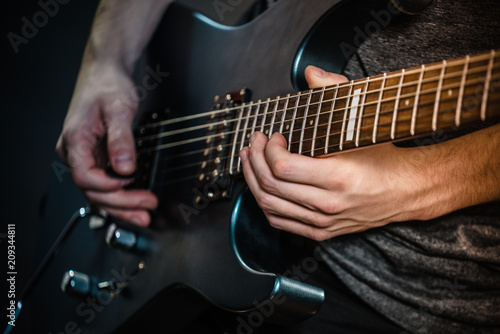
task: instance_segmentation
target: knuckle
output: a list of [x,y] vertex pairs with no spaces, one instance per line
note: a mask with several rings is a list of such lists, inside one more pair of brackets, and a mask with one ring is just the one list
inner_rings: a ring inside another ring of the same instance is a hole
[[276,159],[273,163],[271,167],[272,170],[274,175],[278,178],[283,178],[290,174],[292,167],[291,162],[287,159],[282,159],[284,158],[280,159]]
[[267,212],[271,211],[274,206],[272,195],[264,193],[265,194],[261,194],[257,200],[258,203],[260,208],[264,211]]
[[323,241],[329,239],[329,238],[328,234],[324,231],[320,231],[315,231],[313,234],[311,239],[315,240],[316,241]]
[[267,174],[265,174],[261,176],[261,180],[260,181],[261,185],[264,190],[265,191],[269,193],[274,193],[276,189],[276,182],[275,178],[271,175]]
[[330,199],[328,200],[327,200],[320,202],[318,206],[318,210],[322,213],[329,215],[332,215],[338,213],[338,206],[336,202],[336,201]]
[[73,176],[73,180],[75,184],[75,185],[81,188],[85,187],[86,185],[86,179],[84,175],[80,173],[73,173],[72,178]]

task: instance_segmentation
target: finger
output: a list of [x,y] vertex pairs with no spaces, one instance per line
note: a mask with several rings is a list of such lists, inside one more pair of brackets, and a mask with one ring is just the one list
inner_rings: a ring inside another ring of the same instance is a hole
[[310,65],[305,69],[305,77],[308,84],[311,89],[321,87],[330,86],[339,83],[347,82],[349,80],[345,76],[338,74],[327,72],[320,68]]
[[[269,214],[291,218],[301,221],[306,224],[322,226],[326,226],[330,223],[330,219],[328,216],[314,210],[312,210],[300,204],[299,201],[295,202],[286,197],[277,196],[267,191],[263,188],[261,180],[258,180],[257,171],[249,160],[250,149],[246,147],[239,153],[242,160],[243,170],[247,184],[262,210],[267,214]],[[298,191],[303,194],[311,194],[314,192],[310,191]],[[269,168],[263,165],[263,169],[267,168],[269,174]],[[252,144],[252,149],[255,149],[254,144]],[[258,139],[254,143],[258,143]]]
[[132,174],[136,168],[136,156],[134,139],[131,126],[133,119],[134,112],[132,109],[122,106],[112,106],[110,114],[106,115],[109,119],[105,121],[108,126],[107,141],[108,154],[109,160],[114,171],[119,174],[124,176]]
[[318,241],[326,240],[335,237],[347,234],[359,232],[366,230],[368,228],[353,221],[340,221],[331,225],[327,228],[319,228],[315,226],[305,224],[296,220],[278,216],[266,215],[269,222],[275,228]]
[[145,210],[139,210],[137,209],[133,210],[117,209],[113,207],[102,207],[103,211],[104,210],[112,216],[121,220],[129,222],[138,226],[145,227],[149,225],[151,221],[150,214]]
[[336,157],[331,157],[324,159],[313,158],[291,153],[286,149],[286,140],[281,134],[275,133],[267,143],[265,149],[265,159],[275,177],[283,181],[294,183],[305,184],[324,189],[331,189],[336,187],[334,164]]
[[111,192],[107,192],[85,191],[85,194],[88,200],[93,204],[99,207],[111,207],[117,209],[124,209],[128,210],[132,209],[151,210],[155,209],[158,205],[158,201],[155,195],[148,191],[144,190],[128,190],[121,189]]
[[[329,215],[338,213],[342,211],[342,206],[338,199],[342,197],[334,196],[324,189],[304,183],[289,182],[281,175],[276,176],[274,171],[270,169],[264,153],[266,149],[267,139],[262,133],[256,132],[251,138],[253,142],[251,148],[244,152],[249,152],[248,157],[249,163],[247,163],[245,178],[251,173],[251,177],[255,179],[257,185],[250,188],[256,192],[260,191],[277,196],[286,201],[290,201],[314,211],[318,211]],[[275,213],[286,217],[291,212],[296,215],[300,214],[284,205],[268,208]],[[280,134],[273,137],[280,150],[284,152],[287,156],[295,158],[300,156],[294,154],[292,157],[286,149],[286,141]],[[311,212],[303,215],[309,224],[319,224],[315,221],[311,221]],[[283,170],[279,165],[273,168],[278,171]],[[291,160],[290,165],[293,170],[295,162]],[[318,182],[323,186],[325,181],[321,180]],[[288,174],[279,172],[284,175]]]
[[[63,158],[71,169],[73,178],[76,185],[83,189],[90,189],[98,191],[108,191],[117,190],[129,182],[129,180],[122,180],[115,178],[113,178],[106,174],[104,170],[96,167],[96,161],[94,155],[95,145],[96,145],[95,141],[88,136],[83,135],[83,131],[80,135],[66,140],[66,146],[63,139],[60,144],[62,148],[60,150]],[[64,149],[64,145],[67,147]]]

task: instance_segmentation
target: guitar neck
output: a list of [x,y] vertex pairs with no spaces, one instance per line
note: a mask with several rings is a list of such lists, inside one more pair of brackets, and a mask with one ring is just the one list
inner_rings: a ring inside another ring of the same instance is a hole
[[280,97],[243,104],[237,112],[232,147],[229,151],[229,169],[232,175],[241,171],[241,162],[237,156],[240,149],[249,144],[250,135],[256,131],[261,131],[270,137],[275,132],[280,132],[287,139],[289,152],[316,157],[384,142],[405,140],[439,131],[451,131],[465,125],[469,125],[500,118],[500,110],[498,103],[500,96],[500,64],[498,60],[499,54],[493,50],[485,54],[453,60],[352,81],[338,85],[305,91]]

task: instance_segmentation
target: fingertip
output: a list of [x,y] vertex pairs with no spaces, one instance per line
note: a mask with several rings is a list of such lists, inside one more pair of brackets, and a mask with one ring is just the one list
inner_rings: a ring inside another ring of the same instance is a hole
[[328,72],[318,67],[311,65],[306,67],[304,75],[306,80],[308,84],[311,89],[327,86],[329,86],[340,83],[346,82],[349,80],[345,76],[338,74]]
[[126,152],[117,153],[110,156],[111,163],[113,170],[117,173],[121,175],[129,175],[134,172],[136,168],[135,155],[130,152]]
[[244,147],[239,153],[240,159],[241,159],[243,163],[244,162],[247,160],[248,154],[248,147]]

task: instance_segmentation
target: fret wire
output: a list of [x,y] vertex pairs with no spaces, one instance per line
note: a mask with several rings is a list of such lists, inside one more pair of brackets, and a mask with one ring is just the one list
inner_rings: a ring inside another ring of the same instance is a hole
[[379,95],[378,103],[377,104],[373,131],[372,138],[372,142],[376,144],[376,139],[378,124],[380,113],[381,102],[382,100],[387,75],[388,74],[384,73]]
[[395,137],[395,130],[397,118],[397,115],[399,103],[401,93],[402,85],[403,80],[404,80],[405,71],[403,68],[402,72],[399,85],[396,96],[394,109],[391,127],[391,132],[390,136],[393,141]]
[[289,102],[290,96],[290,92],[288,95],[287,93],[285,104],[283,110],[283,114],[281,118],[281,123],[279,131],[279,133],[283,133],[284,124],[286,116],[286,114]]
[[[236,146],[239,130],[239,129],[241,122],[241,117],[243,113],[244,105],[244,103],[240,112],[240,116],[238,119],[236,131],[234,131],[234,135],[233,146],[231,150],[230,169],[230,173],[232,174],[234,169],[233,168],[235,154]],[[238,162],[238,167],[239,167],[239,163]],[[239,168],[238,169],[239,172]]]
[[[139,137],[135,140],[142,139],[153,139],[181,133],[188,131],[202,129],[207,127],[207,124],[203,124],[197,126],[169,131],[154,135]],[[479,73],[483,71],[483,67],[479,68],[470,69],[469,74],[474,74]],[[452,75],[445,75],[445,79],[457,77],[459,75],[454,74]],[[235,110],[235,108],[227,108],[219,112],[222,113],[229,112],[229,110]],[[401,98],[410,97],[415,95],[411,93],[401,96]],[[422,80],[422,83],[432,81],[436,78],[432,78],[430,79]],[[219,125],[224,122],[213,122],[215,123],[210,123],[210,125]],[[493,66],[493,69],[500,69],[500,64],[498,64]],[[435,92],[434,90],[430,89],[421,93],[425,94],[429,92]],[[415,84],[413,82],[411,83],[403,84],[403,87]],[[374,89],[368,93],[373,93],[381,90],[379,89]],[[380,102],[387,102],[392,100],[394,98],[389,98]],[[327,91],[331,90],[336,89],[336,86],[327,89]],[[389,86],[385,89],[391,89],[396,86]],[[254,105],[261,104],[260,102],[253,102]],[[373,103],[368,103],[367,105],[378,103],[377,101]],[[485,71],[488,66],[484,66]],[[230,120],[229,122],[234,122],[234,120]],[[373,77],[371,81],[375,81]],[[406,72],[407,75],[410,72]],[[329,102],[328,100],[323,102]],[[424,67],[424,65],[421,66]]]
[[269,134],[268,138],[270,139],[273,133],[275,118],[276,120],[276,114],[279,103],[279,101],[280,97],[278,96],[277,100],[276,98],[276,103],[273,111],[273,115],[271,121],[270,127]]
[[352,80],[351,83],[351,85],[349,89],[348,97],[347,98],[345,111],[343,120],[342,124],[342,128],[340,138],[340,150],[344,149],[343,148],[343,142],[345,126],[347,115],[349,109],[350,97],[353,87],[354,84]]
[[[343,150],[340,148],[340,144],[333,144],[329,147],[332,148],[339,147],[339,152]],[[411,121],[411,117],[409,117],[406,119],[401,120],[401,122],[409,122]],[[382,126],[389,125],[391,124],[390,120],[389,122],[379,124]],[[429,112],[429,113],[423,115],[426,116],[431,116],[433,112]],[[366,129],[370,127],[369,125],[362,127],[362,129]],[[309,152],[303,152],[303,155],[305,155]],[[333,150],[332,153],[335,153]],[[407,138],[410,139],[410,137]],[[321,138],[323,137],[318,137]]]
[[455,113],[455,124],[457,127],[460,126],[461,116],[465,86],[467,76],[467,72],[469,68],[469,62],[470,58],[467,54],[463,70],[458,96],[456,112]]
[[495,50],[491,50],[489,62],[485,81],[483,94],[482,99],[481,109],[480,116],[482,121],[485,121],[486,117],[486,113],[487,101],[488,97],[491,78],[492,71],[495,58]]
[[[259,99],[257,103],[257,106],[256,111],[254,116],[251,117],[254,117],[252,126],[252,130],[250,134],[251,136],[255,131],[256,125],[258,117],[260,110],[261,104],[261,100]],[[251,146],[251,145],[252,144],[248,145]]]
[[[193,139],[170,143],[165,144],[140,150],[139,149],[138,153],[142,153],[155,151],[160,150],[176,147],[182,145],[188,144],[211,137],[212,136],[206,136],[202,137],[194,138]],[[197,154],[195,153],[201,154],[205,149],[195,150],[196,151],[186,152],[176,156],[187,156],[191,154]],[[476,83],[481,82],[476,80],[471,80],[468,84]],[[499,79],[500,75],[496,75],[491,79]],[[434,102],[430,102],[425,104],[428,105],[432,104]],[[458,88],[458,85],[453,87]],[[226,144],[227,147],[231,144]],[[338,132],[334,134],[341,134]],[[215,147],[211,149],[216,149]],[[337,146],[339,145],[334,145]]]
[[[191,154],[195,154],[203,152],[203,150],[196,150],[198,151],[193,151],[189,153]],[[187,155],[185,153],[180,155],[174,156],[170,156],[170,158],[178,158],[181,156]],[[401,121],[410,121],[411,119],[411,118],[409,119],[404,119]],[[198,164],[198,165],[200,164],[199,162],[194,164],[188,165],[190,166]],[[208,162],[212,162],[216,159],[211,159],[213,160],[209,160]],[[335,147],[339,145],[337,144],[332,146]],[[432,113],[428,113],[427,115],[432,115]],[[390,123],[386,123],[385,124],[381,124],[381,125],[385,125]],[[322,138],[325,136],[321,136],[318,138]],[[451,99],[450,99],[447,101],[451,101]],[[368,126],[364,127],[367,128]],[[214,148],[212,149],[217,149],[215,148]],[[307,153],[306,151],[305,153]]]
[[[222,111],[215,111],[211,110],[206,112],[175,118],[147,124],[143,124],[142,127],[148,128],[155,127],[177,123],[194,119],[199,118],[203,118],[215,113],[216,114]],[[486,54],[476,55],[469,59],[473,62],[477,62],[491,58],[491,52]],[[450,61],[450,65],[457,66],[463,64],[465,61],[465,56],[464,58],[456,59],[451,62]],[[435,68],[440,68],[440,64],[431,64],[426,66],[427,69],[431,70]],[[414,68],[406,71],[407,74],[412,74],[420,71],[420,68]],[[394,72],[386,77],[389,78],[396,77],[400,72]],[[373,81],[382,80],[384,78],[380,77],[378,78],[373,78]],[[228,110],[235,110],[238,108],[228,108]],[[332,85],[329,89],[335,89]],[[346,86],[349,83],[345,83]]]
[[[152,149],[151,148],[138,151],[139,153],[150,152],[156,150],[171,148],[176,146],[183,145],[206,139],[214,137],[218,135],[206,135],[208,136],[204,136],[176,142],[159,145]],[[482,81],[473,80],[467,82],[467,85],[476,84],[482,82]],[[457,88],[460,86],[456,85],[450,85],[445,88]],[[500,78],[500,74],[498,74],[494,76],[493,75],[492,79],[498,79]],[[435,92],[435,90],[434,90],[428,90],[423,92],[426,92],[424,93]],[[226,134],[231,134],[234,132],[229,132]],[[335,134],[340,134],[340,132],[339,132]]]
[[290,129],[288,144],[288,151],[292,150],[291,149],[291,145],[292,137],[295,121],[296,116],[300,99],[302,92],[300,92],[296,95],[297,97],[297,99],[295,104],[294,111],[292,117],[292,121]]
[[[177,145],[181,145],[201,139],[199,138],[194,138],[196,139],[189,140],[185,140],[175,143],[170,143],[163,145],[161,145],[157,146],[157,149],[160,149],[172,147]],[[492,70],[494,67],[495,69],[499,66],[493,63],[491,66]],[[178,122],[181,119],[176,119],[178,120],[173,120],[172,123]],[[186,131],[186,129],[182,129],[178,131]],[[169,134],[173,133],[175,131],[169,131]],[[477,59],[475,58],[471,59],[473,60],[473,61]],[[187,118],[183,118],[183,120],[189,119]],[[188,118],[191,119],[195,117],[193,117]],[[223,112],[230,110],[228,109]],[[495,78],[497,77],[495,74]],[[469,72],[472,73],[472,71]],[[485,91],[488,92],[488,90]],[[162,123],[165,124],[167,123]],[[202,137],[205,138],[207,137]]]
[[311,156],[314,156],[315,145],[317,133],[317,130],[322,103],[324,96],[325,91],[325,87],[323,87],[321,91],[320,99],[320,103],[318,105],[317,111],[315,119],[315,122],[313,134],[313,139],[311,145]]
[[245,141],[246,141],[247,135],[248,124],[250,119],[252,108],[252,106],[255,104],[251,102],[250,102],[248,109],[248,111],[244,126],[243,131],[242,139],[243,137],[243,139],[241,143],[240,150],[243,149]]
[[270,101],[270,98],[269,98],[266,100],[265,109],[263,113],[263,117],[262,119],[260,132],[264,133],[265,122],[267,117]]
[[368,76],[366,79],[365,91],[364,92],[363,99],[360,106],[360,111],[358,121],[357,131],[356,135],[356,139],[355,144],[357,148],[359,145],[360,132],[362,120],[363,118],[364,106],[366,99],[367,92],[370,78]]
[[299,145],[299,149],[298,154],[301,154],[302,150],[302,145],[304,133],[304,130],[306,125],[309,109],[311,99],[312,97],[313,91],[312,88],[309,92],[309,96],[308,96],[304,112],[303,120],[301,128],[301,131]]
[[412,114],[411,128],[410,131],[411,135],[415,135],[416,120],[417,112],[419,101],[420,93],[422,85],[422,83],[425,71],[425,65],[422,65],[420,74],[417,86],[417,90],[415,94],[414,104]]
[[328,148],[330,135],[332,119],[336,101],[337,95],[339,88],[339,82],[336,86],[336,88],[334,91],[334,95],[331,101],[332,101],[331,107],[329,113],[329,119],[327,127],[327,133],[325,141],[325,154],[329,153],[328,152]]
[[441,93],[444,75],[446,70],[446,61],[444,60],[442,64],[443,64],[441,71],[441,74],[439,79],[435,102],[433,115],[432,122],[432,127],[433,131],[437,131],[437,124],[438,114],[440,102]]

